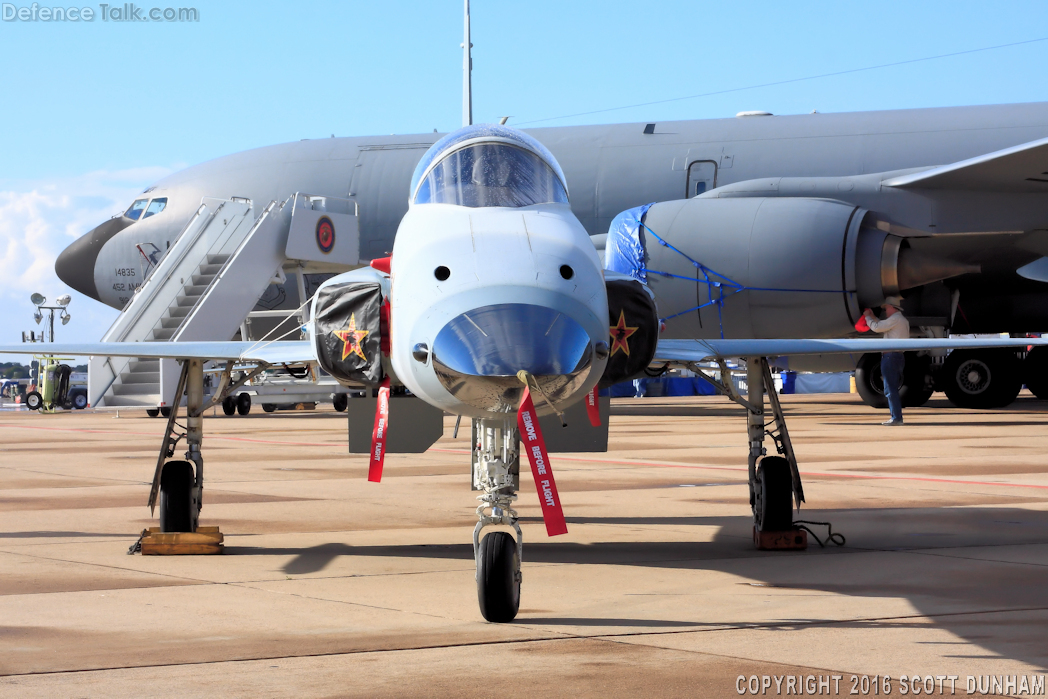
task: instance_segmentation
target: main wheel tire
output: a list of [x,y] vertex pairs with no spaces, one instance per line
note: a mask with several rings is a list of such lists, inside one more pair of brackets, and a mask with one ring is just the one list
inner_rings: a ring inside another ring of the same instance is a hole
[[72,404],[74,408],[78,410],[82,410],[86,408],[88,404],[88,399],[86,394],[80,393],[76,393],[72,398]]
[[172,412],[172,407],[168,406],[163,407],[159,408],[161,415],[165,418],[169,418]]
[[233,416],[237,409],[237,401],[235,397],[231,396],[228,396],[222,400],[222,409],[225,416]]
[[26,394],[25,401],[26,406],[31,410],[38,410],[42,407],[43,403],[41,394],[36,391],[31,391]]
[[251,409],[251,396],[247,393],[239,393],[236,398],[236,407],[237,413],[241,416],[245,416],[249,414]]
[[880,363],[881,355],[877,353],[864,353],[856,366],[855,374],[856,390],[862,399],[868,406],[878,409],[884,409],[888,407],[888,402],[883,390],[883,379],[881,374]]
[[792,473],[788,462],[785,458],[777,456],[769,456],[762,459],[757,468],[757,478],[754,507],[755,523],[758,531],[786,531],[792,528],[792,498],[793,494]]
[[194,484],[194,473],[192,464],[187,461],[170,461],[165,464],[161,475],[159,504],[161,532],[192,532],[192,491]]
[[1043,400],[1048,399],[1048,347],[1034,347],[1027,355],[1023,363],[1024,377],[1027,388],[1038,398]]
[[910,352],[906,352],[905,357],[903,384],[901,391],[901,398],[903,407],[919,407],[925,405],[931,397],[935,390],[931,370],[932,363],[931,357]]
[[[930,380],[931,358],[908,352],[905,356],[903,382],[900,392],[903,407],[918,407],[927,403],[934,391],[934,383]],[[860,358],[855,371],[856,389],[863,401],[871,407],[879,409],[888,409],[888,402],[884,390],[880,365],[881,357],[880,353],[866,353]]]
[[1015,353],[1009,350],[954,350],[946,359],[940,377],[944,391],[951,402],[960,408],[979,409],[1003,407],[1014,401],[1022,387],[1021,366]]
[[493,532],[484,537],[481,542],[477,576],[479,606],[482,614],[487,621],[497,623],[505,623],[513,620],[519,611],[521,578],[519,557],[515,539],[507,532]]
[[269,403],[263,403],[262,406],[263,411],[267,413],[273,413],[276,409],[276,405]]
[[152,409],[146,409],[147,416],[154,418],[158,417],[160,414],[160,409],[156,408]]
[[348,398],[347,394],[335,394],[333,397],[332,402],[334,409],[339,412],[346,412],[348,405]]

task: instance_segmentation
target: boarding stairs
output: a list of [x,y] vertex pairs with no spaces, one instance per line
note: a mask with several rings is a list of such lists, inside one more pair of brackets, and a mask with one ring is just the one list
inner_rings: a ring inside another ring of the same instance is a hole
[[[258,216],[251,201],[237,198],[226,200],[204,198],[199,209],[102,339],[108,342],[132,342],[230,340],[284,263],[291,208],[272,201]],[[179,374],[175,360],[92,357],[89,366],[89,400],[94,407],[159,407],[169,401]]]

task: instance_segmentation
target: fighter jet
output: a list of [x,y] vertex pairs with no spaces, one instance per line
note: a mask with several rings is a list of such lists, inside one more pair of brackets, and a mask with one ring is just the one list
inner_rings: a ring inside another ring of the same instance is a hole
[[[604,270],[596,249],[569,203],[569,182],[556,158],[535,137],[501,125],[467,126],[440,139],[420,159],[406,191],[409,209],[400,222],[391,256],[327,280],[312,299],[307,341],[250,342],[246,341],[54,344],[48,348],[58,354],[177,359],[183,366],[155,471],[149,504],[159,503],[162,531],[195,531],[203,501],[203,415],[254,375],[276,364],[316,363],[345,385],[366,385],[379,391],[369,462],[369,480],[381,482],[389,424],[389,391],[402,385],[426,404],[473,420],[473,482],[481,492],[473,538],[480,612],[489,622],[510,622],[519,610],[522,576],[523,536],[515,509],[522,452],[528,461],[549,536],[567,533],[562,501],[537,417],[562,412],[593,394],[595,386],[628,379],[652,363],[674,363],[697,370],[748,411],[750,497],[756,542],[791,531],[793,503],[804,502],[803,489],[781,408],[772,389],[770,423],[764,407],[765,387],[770,385],[768,357],[778,356],[981,347],[1014,348],[1048,341],[1001,338],[982,339],[825,340],[813,339],[658,339],[666,309],[657,306],[659,296],[642,280]],[[746,398],[737,394],[726,377],[725,357],[746,357],[749,384]],[[226,362],[222,379],[209,399],[205,393],[204,364],[208,361]],[[178,412],[185,395],[185,457],[175,457]],[[766,432],[773,436],[779,455],[768,455],[763,446]],[[698,364],[706,359],[720,364],[719,377]],[[253,366],[238,382],[232,379],[235,367]],[[18,345],[0,347],[0,353],[24,353]]]

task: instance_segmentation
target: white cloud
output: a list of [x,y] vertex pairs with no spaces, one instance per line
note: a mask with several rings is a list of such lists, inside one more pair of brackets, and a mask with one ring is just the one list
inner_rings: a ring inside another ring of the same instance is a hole
[[19,343],[22,330],[39,330],[32,320],[33,307],[29,300],[30,294],[37,291],[52,299],[68,292],[74,297],[69,309],[72,319],[68,325],[55,328],[58,341],[98,341],[119,312],[64,286],[55,273],[54,262],[60,252],[84,233],[127,208],[137,193],[172,171],[168,168],[150,167],[116,171],[96,171],[73,177],[48,180],[0,183],[0,344]]

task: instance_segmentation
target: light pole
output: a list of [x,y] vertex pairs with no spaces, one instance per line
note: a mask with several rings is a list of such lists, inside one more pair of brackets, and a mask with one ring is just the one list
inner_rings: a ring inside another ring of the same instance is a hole
[[49,311],[48,338],[48,342],[54,342],[54,329],[55,311],[61,311],[60,319],[63,325],[67,324],[71,318],[71,316],[66,308],[71,301],[71,296],[67,294],[58,297],[55,302],[58,305],[52,306],[46,305],[46,297],[38,293],[34,293],[31,297],[31,302],[37,307],[33,317],[37,324],[40,324],[43,319],[43,311]]

